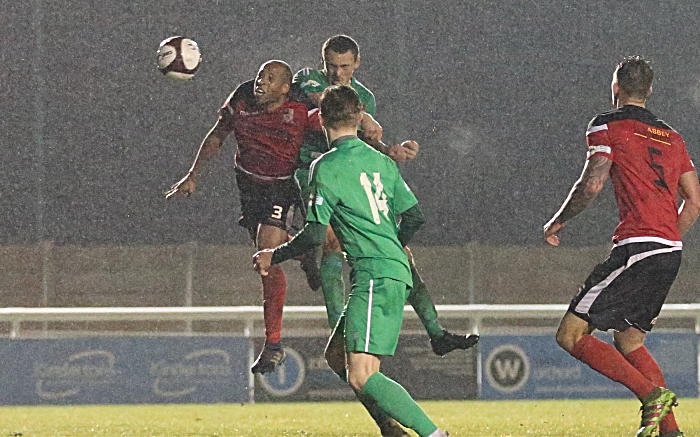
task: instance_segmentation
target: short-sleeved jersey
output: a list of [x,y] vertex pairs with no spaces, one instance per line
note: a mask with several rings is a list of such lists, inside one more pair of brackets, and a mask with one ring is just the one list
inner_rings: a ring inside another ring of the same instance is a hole
[[[301,94],[306,95],[310,93],[318,93],[322,92],[330,85],[324,71],[310,68],[304,68],[296,73],[293,78],[293,87],[297,89]],[[304,140],[300,157],[301,166],[306,167],[321,154],[328,150],[328,145],[323,135],[311,135]],[[374,94],[358,80],[354,76],[351,80],[351,87],[358,93],[361,102],[365,107],[365,111],[374,117],[376,106],[376,100]]]
[[303,103],[288,101],[278,108],[269,112],[257,107],[253,91],[255,81],[251,80],[240,85],[228,98],[219,112],[219,124],[229,132],[233,132],[238,146],[235,155],[236,166],[240,171],[265,178],[278,179],[289,179],[298,165],[298,159],[304,134],[308,129],[321,129],[314,110],[311,114]]
[[361,272],[370,274],[372,278],[393,278],[412,286],[411,275],[407,257],[398,239],[396,216],[417,204],[417,200],[401,176],[395,163],[390,159],[354,136],[340,137],[331,144],[332,149],[312,163],[310,181],[312,193],[307,212],[307,221],[331,225],[339,240],[354,274]]
[[589,124],[586,134],[589,157],[600,154],[607,157],[613,161],[610,174],[619,211],[619,222],[612,240],[617,243],[633,237],[638,241],[662,241],[668,244],[679,245],[681,238],[677,227],[678,209],[677,192],[681,174],[695,170],[680,134],[645,108],[628,105],[615,110],[598,115]]

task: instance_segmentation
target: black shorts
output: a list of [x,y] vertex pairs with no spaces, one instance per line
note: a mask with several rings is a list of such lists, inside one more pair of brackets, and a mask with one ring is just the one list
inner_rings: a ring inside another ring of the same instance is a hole
[[569,311],[586,321],[594,328],[605,331],[611,329],[622,331],[630,327],[635,327],[645,332],[650,331],[654,324],[679,269],[681,260],[681,248],[653,242],[638,242],[614,247],[606,260],[596,266],[570,304]]
[[240,225],[252,231],[253,235],[259,224],[271,225],[286,230],[290,227],[288,221],[293,215],[293,205],[298,204],[299,190],[293,178],[276,181],[260,181],[254,177],[241,172],[236,172],[236,178],[238,186],[241,206],[241,216],[238,221]]

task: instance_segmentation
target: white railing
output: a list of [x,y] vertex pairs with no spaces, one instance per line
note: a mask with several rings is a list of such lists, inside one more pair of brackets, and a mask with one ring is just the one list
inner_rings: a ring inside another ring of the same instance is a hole
[[[16,337],[20,334],[21,323],[28,322],[147,321],[246,321],[245,335],[250,337],[254,322],[263,320],[263,311],[261,306],[218,306],[216,307],[117,307],[23,308],[0,308],[0,322],[11,323],[10,337]],[[436,305],[441,320],[443,318],[470,320],[473,333],[479,333],[484,319],[553,319],[560,318],[568,307],[564,304],[510,305]],[[665,304],[660,317],[669,318],[695,319],[695,333],[700,334],[700,302],[691,304]],[[286,306],[284,310],[284,319],[307,320],[326,319],[326,311],[324,306]],[[405,314],[407,318],[416,318],[415,314],[411,306],[405,306]]]

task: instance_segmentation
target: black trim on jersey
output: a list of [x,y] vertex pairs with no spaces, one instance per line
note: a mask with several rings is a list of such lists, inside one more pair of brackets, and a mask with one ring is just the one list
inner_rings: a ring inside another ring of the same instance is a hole
[[348,140],[355,139],[359,138],[358,137],[357,135],[345,135],[337,138],[329,145],[329,149],[331,149],[335,147],[339,144]]
[[658,119],[654,114],[647,109],[636,105],[626,105],[622,107],[611,111],[602,113],[593,118],[589,124],[588,127],[603,125],[611,122],[632,119],[653,127],[676,132],[672,127],[662,120]]

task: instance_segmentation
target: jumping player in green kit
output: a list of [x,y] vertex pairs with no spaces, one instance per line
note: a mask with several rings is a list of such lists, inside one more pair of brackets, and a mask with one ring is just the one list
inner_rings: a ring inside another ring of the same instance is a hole
[[[376,105],[375,95],[354,76],[354,72],[360,65],[359,47],[356,41],[347,35],[335,35],[324,42],[322,49],[323,70],[305,68],[294,74],[293,85],[316,107],[322,92],[328,87],[334,85],[347,85],[357,92],[365,113],[374,116]],[[439,322],[436,310],[425,284],[417,271],[409,247],[404,247],[409,257],[410,269],[414,286],[407,302],[412,305],[428,333],[433,351],[440,356],[457,349],[468,349],[478,342],[478,335],[460,335],[452,333],[443,328]],[[321,286],[327,311],[329,326],[333,329],[339,318],[345,303],[345,286],[342,274],[344,256],[333,230],[329,229],[326,239],[323,243],[320,264],[320,283],[312,285],[315,281],[309,278],[309,283],[314,290]],[[389,146],[381,142],[382,131],[376,128],[377,124],[364,123],[364,117],[360,134],[363,140],[397,162],[403,162],[414,158],[418,151],[418,144],[413,141],[406,141],[400,144]],[[309,196],[308,179],[310,163],[329,149],[326,138],[315,133],[311,133],[304,142],[300,154],[300,164],[294,175],[300,186],[303,202],[307,201]],[[307,272],[316,270],[304,268]],[[314,257],[306,256],[307,260]]]
[[375,414],[380,413],[413,430],[421,437],[444,437],[448,434],[437,427],[427,416],[403,387],[380,372],[380,361],[383,356],[394,355],[403,319],[403,308],[413,283],[408,258],[403,249],[424,220],[416,199],[402,178],[394,162],[357,138],[357,127],[361,118],[362,106],[357,92],[347,86],[331,86],[324,91],[320,102],[321,118],[331,149],[312,163],[310,181],[311,199],[308,208],[305,226],[292,240],[276,248],[259,251],[254,255],[254,268],[264,277],[271,266],[295,257],[324,242],[328,225],[335,231],[350,264],[352,289],[340,321],[331,335],[326,351],[326,358],[331,369],[348,382],[364,405],[373,405]]

